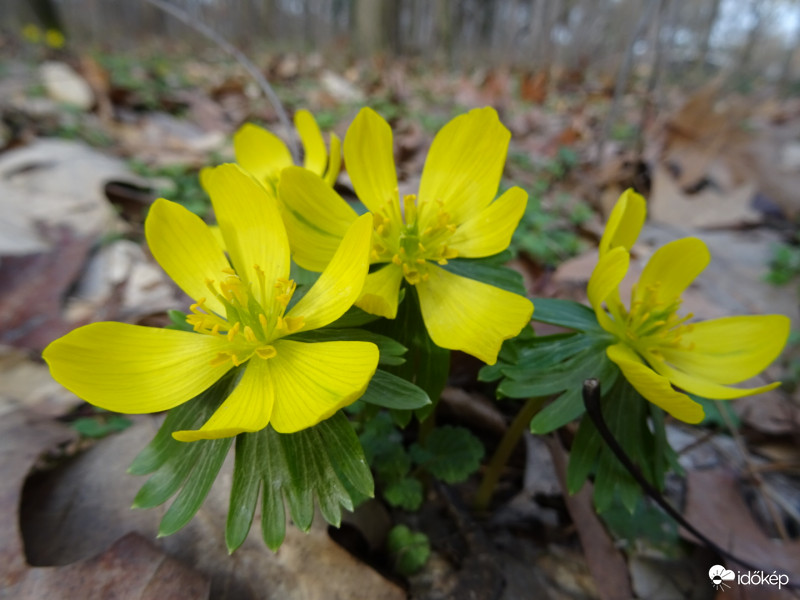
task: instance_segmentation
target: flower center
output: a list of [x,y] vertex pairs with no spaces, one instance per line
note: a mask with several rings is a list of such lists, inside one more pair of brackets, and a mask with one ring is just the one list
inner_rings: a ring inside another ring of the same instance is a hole
[[[456,230],[456,225],[450,222],[450,216],[444,210],[441,202],[420,202],[418,207],[416,195],[406,195],[403,199],[403,212],[402,219],[398,218],[397,208],[388,202],[381,210],[373,213],[374,225],[373,245],[371,255],[373,262],[393,262],[401,267],[406,280],[411,286],[428,279],[428,261],[434,261],[441,265],[446,264],[448,260],[458,256],[458,252],[446,243]],[[436,211],[434,215],[424,220],[419,219],[421,211],[427,215],[432,210]],[[421,222],[425,223],[424,229],[420,232]]]
[[304,323],[303,317],[284,317],[284,313],[296,287],[295,281],[279,278],[274,281],[272,290],[268,290],[264,272],[257,264],[254,268],[257,285],[255,291],[253,283],[243,281],[233,269],[224,269],[225,276],[219,281],[207,280],[206,285],[212,295],[220,301],[226,310],[225,318],[205,307],[206,298],[202,298],[190,307],[191,314],[186,319],[196,332],[217,336],[226,336],[229,347],[212,360],[213,365],[222,364],[230,360],[236,367],[255,355],[266,360],[276,355],[272,341],[300,330]]
[[[682,317],[676,313],[682,303],[680,298],[675,299],[668,303],[664,302],[659,299],[658,283],[645,288],[643,297],[637,300],[631,300],[630,311],[623,310],[624,323],[622,329],[618,334],[624,340],[628,342],[642,354],[646,351],[658,353],[657,347],[672,347],[677,348],[683,346],[682,335],[692,330],[693,325],[684,323],[693,317],[691,313]],[[636,291],[634,287],[632,298]]]

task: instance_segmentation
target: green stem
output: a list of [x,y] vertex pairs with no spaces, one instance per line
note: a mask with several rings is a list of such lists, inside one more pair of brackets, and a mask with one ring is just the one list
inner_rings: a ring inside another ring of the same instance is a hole
[[523,433],[529,426],[531,420],[535,414],[539,412],[547,398],[542,396],[528,399],[516,416],[501,440],[485,470],[481,483],[474,500],[474,508],[479,511],[485,511],[489,506],[501,474]]
[[[435,427],[435,410],[433,410],[426,418],[420,421],[418,436],[420,444],[424,446],[429,436]],[[432,399],[435,405],[438,402]]]

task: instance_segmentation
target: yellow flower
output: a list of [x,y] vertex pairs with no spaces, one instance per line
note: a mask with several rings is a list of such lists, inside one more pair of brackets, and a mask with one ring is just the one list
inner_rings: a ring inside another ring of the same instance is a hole
[[22,34],[25,39],[29,42],[35,44],[40,42],[42,38],[42,33],[38,26],[32,23],[27,23],[22,29]]
[[[394,319],[397,313],[399,291],[403,281],[416,288],[424,322],[433,341],[443,348],[462,350],[494,365],[502,342],[518,334],[530,319],[534,308],[529,299],[484,283],[463,277],[442,268],[450,259],[487,257],[505,250],[526,207],[527,193],[515,186],[495,200],[506,156],[510,135],[492,108],[477,109],[453,119],[436,135],[425,165],[418,194],[399,197],[391,127],[373,109],[362,109],[347,132],[344,144],[345,162],[357,195],[371,212],[374,220],[370,262],[377,266],[367,277],[364,290],[356,305],[371,313]],[[297,264],[314,272],[323,269],[344,232],[357,213],[327,185],[305,169],[289,168],[282,172],[278,195]]]
[[620,299],[619,287],[629,267],[629,251],[639,234],[645,219],[646,207],[643,197],[628,189],[619,199],[611,214],[599,247],[599,260],[589,282],[587,293],[601,326],[615,336],[617,342],[607,348],[607,356],[617,364],[626,378],[641,395],[680,420],[691,423],[702,421],[704,414],[701,406],[675,387],[704,398],[728,399],[757,394],[777,387],[779,383],[746,389],[729,386],[757,375],[779,355],[788,338],[790,322],[787,316],[775,315],[727,317],[703,322],[688,322],[693,315],[678,316],[682,293],[710,262],[710,255],[705,244],[699,238],[689,237],[668,243],[653,254],[632,291],[628,309]]
[[[286,167],[293,165],[291,153],[283,141],[272,133],[256,125],[247,123],[234,134],[233,143],[237,163],[261,182],[271,191],[275,192],[281,171]],[[294,123],[303,145],[304,153],[304,162],[303,167],[324,178],[328,185],[333,186],[340,170],[341,160],[341,142],[335,134],[330,135],[330,157],[320,130],[312,114],[306,110],[298,110],[294,116]]]
[[63,47],[65,43],[65,38],[62,32],[56,29],[47,29],[44,37],[46,45],[51,48],[57,49]]
[[150,250],[163,269],[195,302],[187,319],[197,333],[106,322],[84,326],[51,343],[43,353],[54,378],[82,398],[105,409],[127,413],[146,413],[167,410],[197,396],[232,368],[244,365],[238,385],[201,429],[173,433],[179,441],[220,438],[263,429],[270,423],[277,432],[290,433],[311,427],[361,396],[377,367],[378,349],[372,343],[340,341],[304,343],[286,336],[323,327],[341,316],[359,295],[366,275],[371,221],[368,216],[355,220],[324,272],[305,295],[287,310],[296,285],[291,281],[289,245],[274,197],[237,165],[223,165],[207,172],[205,178],[231,262],[201,219],[175,203],[160,198],[153,204],[144,227]]

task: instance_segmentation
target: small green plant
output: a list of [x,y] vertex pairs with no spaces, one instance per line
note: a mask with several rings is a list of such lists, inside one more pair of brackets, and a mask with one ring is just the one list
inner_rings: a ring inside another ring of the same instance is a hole
[[394,527],[390,530],[387,540],[387,548],[390,554],[394,559],[394,567],[397,572],[403,575],[411,575],[419,571],[427,561],[430,555],[430,546],[428,538],[424,533],[412,531],[406,526],[401,524]]
[[114,433],[122,431],[128,428],[133,423],[124,416],[103,411],[98,411],[93,416],[79,417],[70,424],[81,436],[88,438],[102,438]]
[[386,502],[395,507],[411,511],[418,510],[423,500],[423,486],[421,478],[427,474],[447,483],[457,483],[465,480],[477,470],[484,455],[484,448],[480,441],[466,429],[446,425],[433,428],[423,442],[414,442],[407,449],[403,444],[403,434],[388,412],[383,411],[370,418],[363,419],[359,436],[367,460],[373,469]]
[[572,201],[567,195],[560,195],[556,197],[557,212],[543,208],[541,196],[535,188],[530,190],[528,203],[519,227],[513,236],[510,248],[515,254],[524,253],[537,262],[547,267],[554,267],[567,259],[580,253],[584,246],[579,236],[570,226],[579,226],[591,218],[592,210],[588,205],[580,201]]
[[769,270],[766,276],[766,280],[773,285],[785,285],[797,278],[800,274],[800,246],[793,244],[778,244],[772,247],[772,254],[769,264]]

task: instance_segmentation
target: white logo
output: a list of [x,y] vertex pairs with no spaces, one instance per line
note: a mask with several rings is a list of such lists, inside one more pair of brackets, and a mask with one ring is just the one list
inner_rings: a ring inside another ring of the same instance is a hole
[[725,588],[730,588],[730,586],[724,582],[731,581],[735,579],[735,573],[731,570],[727,570],[721,565],[713,565],[709,571],[709,577],[711,580],[713,587],[718,590]]
[[776,586],[780,589],[789,584],[789,576],[784,573],[778,574],[776,570],[771,573],[760,571],[748,571],[744,572],[738,571],[735,573],[721,565],[714,565],[709,570],[709,577],[714,588],[723,591],[732,587],[725,582],[734,581],[740,585],[771,585]]

